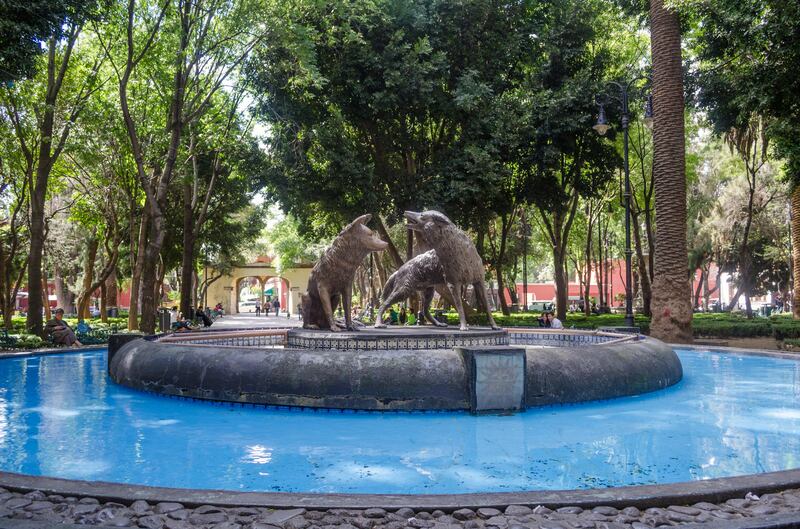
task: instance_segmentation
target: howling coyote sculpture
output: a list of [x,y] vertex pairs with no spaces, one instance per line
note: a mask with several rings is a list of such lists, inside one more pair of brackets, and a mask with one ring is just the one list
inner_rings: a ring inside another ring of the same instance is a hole
[[353,331],[358,330],[352,323],[351,310],[352,288],[356,270],[369,253],[383,250],[389,245],[365,225],[371,219],[371,215],[367,214],[356,219],[342,230],[314,267],[309,278],[307,293],[301,296],[304,328],[327,329],[336,332],[344,329],[334,320],[334,313],[341,300],[345,317],[345,329]]
[[408,222],[408,227],[418,233],[436,253],[444,272],[444,278],[451,291],[460,321],[460,330],[467,330],[468,327],[462,301],[462,289],[471,284],[474,288],[478,302],[486,310],[490,326],[494,329],[500,329],[495,323],[489,309],[488,298],[484,277],[485,272],[482,261],[474,245],[468,236],[454,224],[442,213],[435,211],[413,212],[407,210],[404,214]]
[[375,328],[383,328],[383,313],[388,307],[397,302],[410,297],[420,291],[424,291],[423,298],[423,310],[426,320],[432,324],[438,326],[447,327],[446,323],[439,322],[430,315],[430,305],[434,295],[435,285],[445,284],[444,273],[435,250],[431,250],[421,254],[406,262],[389,277],[383,288],[382,303],[377,313]]

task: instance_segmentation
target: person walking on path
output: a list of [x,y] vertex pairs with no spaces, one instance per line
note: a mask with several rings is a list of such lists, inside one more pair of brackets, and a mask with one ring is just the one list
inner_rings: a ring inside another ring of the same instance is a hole
[[261,312],[261,304],[260,300],[255,302],[255,314],[256,316],[260,316]]
[[275,317],[279,316],[280,307],[281,305],[279,300],[276,296],[272,304],[275,312]]

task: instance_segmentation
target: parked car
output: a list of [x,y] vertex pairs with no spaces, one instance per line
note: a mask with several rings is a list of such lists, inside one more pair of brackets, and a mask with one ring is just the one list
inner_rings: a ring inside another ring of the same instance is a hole
[[539,301],[535,301],[530,303],[528,309],[532,312],[539,312],[554,311],[554,303],[550,302]]
[[240,314],[241,313],[246,312],[255,312],[256,301],[243,301],[238,304]]

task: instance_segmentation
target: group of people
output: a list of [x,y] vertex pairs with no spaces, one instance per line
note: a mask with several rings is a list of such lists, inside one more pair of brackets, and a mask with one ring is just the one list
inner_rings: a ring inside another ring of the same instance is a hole
[[[270,306],[274,311],[276,316],[278,316],[280,311],[281,305],[279,300],[276,296],[272,301],[267,300],[264,304],[263,309],[265,313],[265,316],[269,316],[270,310]],[[260,300],[257,300],[255,306],[255,315],[260,316],[262,309],[262,305]]]
[[563,329],[563,324],[560,319],[558,319],[552,311],[547,311],[542,313],[542,316],[538,319],[539,327],[542,327],[558,329]]
[[192,330],[196,326],[210,327],[214,319],[223,315],[224,311],[221,303],[218,303],[212,310],[209,306],[203,309],[202,305],[198,306],[196,310],[191,310],[189,315],[179,314],[178,307],[173,307],[170,311],[170,325],[171,329],[177,332],[184,332]]

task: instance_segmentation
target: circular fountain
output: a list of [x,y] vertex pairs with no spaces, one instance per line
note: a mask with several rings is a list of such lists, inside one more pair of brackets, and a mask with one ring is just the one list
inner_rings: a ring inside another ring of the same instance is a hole
[[[518,411],[534,406],[571,403],[645,393],[673,385],[682,378],[681,362],[671,348],[657,340],[635,335],[595,332],[566,331],[517,333],[512,344],[508,332],[495,325],[489,306],[484,264],[469,236],[438,211],[404,212],[409,228],[418,234],[429,250],[405,262],[387,280],[382,293],[383,305],[377,310],[378,320],[389,305],[423,292],[422,313],[434,326],[360,330],[352,319],[351,305],[354,275],[368,254],[384,250],[388,244],[366,226],[372,215],[361,215],[343,229],[314,265],[302,303],[303,329],[288,330],[279,348],[253,348],[253,342],[234,341],[231,347],[215,347],[210,333],[204,338],[170,337],[160,341],[137,340],[118,348],[112,344],[109,349],[109,374],[118,384],[158,393],[212,400],[307,407],[364,410],[469,410],[476,413]],[[430,317],[430,303],[436,286],[448,288],[460,322],[458,330],[446,326]],[[478,306],[483,308],[490,328],[468,328],[465,308],[461,297],[471,286]],[[343,307],[344,321],[334,319],[339,302]]]
[[641,336],[589,331],[509,331],[475,328],[463,332],[455,328],[411,327],[336,333],[301,329],[288,330],[280,337],[273,331],[247,331],[238,333],[179,335],[160,340],[138,339],[109,352],[109,372],[113,380],[125,386],[163,394],[212,400],[306,407],[366,410],[470,410],[474,412],[519,410],[534,406],[580,402],[644,393],[668,387],[682,379],[681,363],[672,349],[659,341]]

